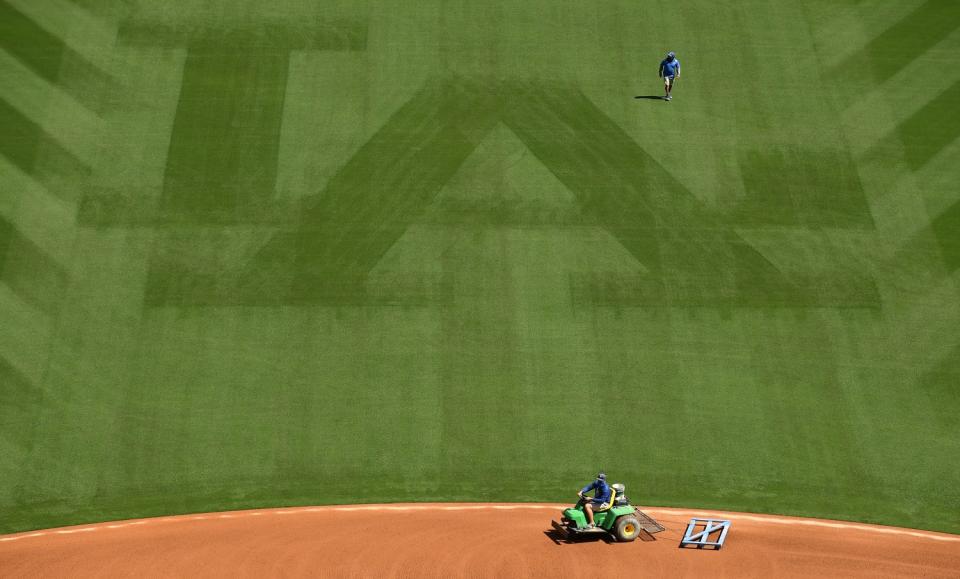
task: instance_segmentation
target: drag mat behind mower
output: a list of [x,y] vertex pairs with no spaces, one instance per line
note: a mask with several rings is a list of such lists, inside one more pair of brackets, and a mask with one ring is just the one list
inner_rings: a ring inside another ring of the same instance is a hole
[[[635,515],[639,522],[642,530],[651,535],[664,531],[666,529],[655,520],[647,514],[637,508]],[[641,534],[640,539],[645,541],[654,540],[652,537],[648,539],[644,537],[642,533]]]

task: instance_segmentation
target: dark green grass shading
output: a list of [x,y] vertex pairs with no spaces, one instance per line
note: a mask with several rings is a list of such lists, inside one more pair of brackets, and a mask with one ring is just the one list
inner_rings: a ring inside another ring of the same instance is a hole
[[[67,285],[68,277],[62,265],[58,264],[33,242],[14,231],[8,239],[6,258],[0,257],[0,281],[5,284],[26,302],[43,311],[52,314],[57,311],[62,294]],[[3,241],[0,239],[0,256],[3,254]]]
[[738,209],[734,218],[737,223],[749,224],[756,219],[756,225],[857,227],[872,225],[870,214],[855,165],[845,150],[808,152],[794,149],[781,150],[767,148],[740,154],[740,165],[747,196]]
[[0,47],[48,82],[57,85],[87,107],[97,111],[102,110],[102,103],[99,99],[105,86],[117,90],[108,75],[90,63],[56,36],[5,1],[0,1]]
[[916,170],[920,169],[943,149],[960,137],[960,117],[956,114],[960,104],[960,82],[958,80],[898,126],[898,134],[903,144],[905,157],[912,169]]
[[43,130],[7,102],[0,98],[0,125],[4,133],[3,138],[0,142],[0,152],[9,160],[23,171],[29,173],[33,172],[35,159],[40,141],[43,137]]
[[0,410],[0,425],[5,435],[5,442],[12,442],[18,452],[28,450],[36,426],[35,419],[38,410],[51,403],[40,389],[20,373],[6,360],[0,357],[0,397],[5,401]]
[[[937,41],[913,34],[925,26],[942,39],[957,8],[930,1],[903,22],[872,22],[884,46],[866,31],[839,38],[827,27],[850,20],[849,2],[688,2],[668,14],[651,2],[382,4],[371,14],[302,2],[113,2],[97,14],[117,30],[117,46],[92,46],[128,89],[96,102],[101,133],[85,135],[93,165],[72,181],[56,136],[77,127],[59,116],[30,118],[0,101],[0,153],[13,170],[0,193],[0,329],[0,532],[139,516],[265,506],[396,501],[567,501],[601,467],[639,503],[818,516],[957,532],[960,477],[956,382],[960,313],[956,292],[958,208],[942,197],[935,220],[921,210],[925,183],[956,181],[948,105],[955,92],[913,95],[917,109],[898,106],[913,88],[882,85],[905,61],[899,50],[926,51]],[[825,42],[865,67],[851,76],[878,110],[840,108],[827,97],[833,78],[820,74]],[[652,70],[666,49],[678,50],[687,70],[672,103],[632,97],[661,90]],[[24,55],[54,42],[23,19],[14,34],[37,37]],[[56,196],[78,201],[76,229],[51,230],[75,209]],[[57,85],[74,90],[61,65]]]
[[944,262],[952,272],[960,268],[960,200],[934,219],[932,223],[932,229],[939,243]]
[[843,77],[860,80],[866,74],[870,75],[879,83],[886,81],[908,65],[959,27],[960,23],[956,16],[956,3],[951,0],[928,0],[908,15],[878,35],[835,68],[834,72]]
[[184,88],[181,94],[173,129],[164,182],[164,208],[182,219],[228,223],[242,216],[262,212],[273,196],[284,93],[286,88],[288,52],[246,50],[238,46],[231,50],[223,50],[215,39],[207,39],[190,46],[184,68]]
[[0,44],[5,50],[28,66],[39,75],[51,82],[56,82],[59,76],[65,48],[64,43],[5,1],[0,1]]
[[63,197],[69,199],[80,197],[75,184],[68,187],[63,186],[63,178],[73,178],[79,180],[89,174],[90,168],[58,142],[52,135],[5,100],[0,97],[0,129],[3,133],[0,139],[0,154],[23,172],[33,176],[39,181],[49,186],[50,190]]
[[960,380],[960,347],[956,347],[936,368],[925,375],[922,382],[924,393],[928,398],[932,409],[933,417],[945,431],[951,431],[960,428],[960,415],[952,411],[960,401],[960,389],[956,388]]
[[186,22],[173,26],[139,20],[135,17],[125,19],[121,22],[118,32],[119,41],[125,45],[152,47],[183,47],[199,42],[206,43],[208,49],[219,45],[222,54],[242,53],[259,48],[320,51],[365,50],[367,37],[367,25],[355,20],[330,21],[326,20],[276,23],[264,18],[259,27],[235,27],[225,23],[214,23],[206,25],[196,22]]
[[2,274],[8,251],[14,238],[15,231],[12,223],[0,215],[0,274]]

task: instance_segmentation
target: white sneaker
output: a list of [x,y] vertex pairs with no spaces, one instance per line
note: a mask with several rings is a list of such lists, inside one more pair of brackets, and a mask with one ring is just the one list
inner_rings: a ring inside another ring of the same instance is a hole
[[665,97],[665,100],[669,101],[672,100],[672,96],[669,95]]

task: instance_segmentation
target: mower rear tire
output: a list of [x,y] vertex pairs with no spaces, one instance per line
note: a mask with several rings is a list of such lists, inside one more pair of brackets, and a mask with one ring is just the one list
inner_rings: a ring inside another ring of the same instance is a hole
[[615,525],[615,534],[618,541],[625,542],[630,542],[635,540],[639,535],[641,529],[639,521],[633,516],[629,515],[625,515],[617,518]]

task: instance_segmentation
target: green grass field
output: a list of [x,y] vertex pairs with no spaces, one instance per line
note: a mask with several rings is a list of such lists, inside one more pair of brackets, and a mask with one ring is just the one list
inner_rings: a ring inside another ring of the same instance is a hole
[[[0,0],[0,532],[127,517],[264,506],[391,501],[566,501],[602,467],[639,503],[807,515],[960,532],[960,84],[960,4],[953,0],[697,0],[322,2],[303,0]],[[684,68],[672,102],[634,97],[662,94],[656,67],[666,50],[676,50]]]

